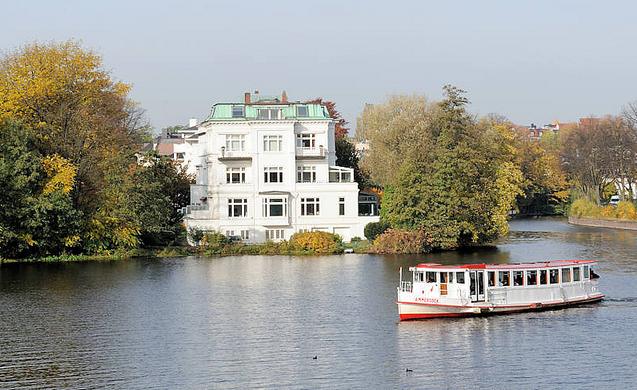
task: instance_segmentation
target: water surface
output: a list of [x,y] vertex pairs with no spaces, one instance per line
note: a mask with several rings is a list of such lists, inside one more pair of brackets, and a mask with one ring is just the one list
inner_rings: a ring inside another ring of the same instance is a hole
[[[471,252],[450,252],[418,256],[347,255],[324,257],[260,257],[190,258],[58,264],[12,264],[0,266],[0,388],[373,388],[630,388],[637,382],[637,356],[634,344],[637,339],[637,232],[571,226],[558,219],[512,221],[510,235],[493,249]],[[394,302],[399,269],[423,261],[447,263],[535,261],[555,259],[593,258],[599,260],[600,288],[609,298],[602,303],[563,310],[481,318],[432,320],[399,323]]]

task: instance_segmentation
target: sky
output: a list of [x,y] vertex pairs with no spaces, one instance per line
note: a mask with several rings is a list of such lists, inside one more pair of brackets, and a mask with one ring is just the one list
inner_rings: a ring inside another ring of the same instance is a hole
[[467,91],[473,114],[498,113],[519,124],[544,124],[554,120],[570,121],[587,115],[618,114],[626,103],[637,100],[637,22],[637,1],[486,1],[342,1],[249,1],[169,1],[147,0],[72,1],[18,0],[3,2],[0,27],[0,51],[5,54],[33,41],[60,41],[75,39],[103,56],[104,66],[116,79],[133,84],[131,96],[147,110],[148,119],[156,129],[187,122],[189,118],[205,119],[215,102],[242,101],[244,92],[258,90],[264,95],[276,95],[285,89],[291,101],[321,97],[333,101],[353,128],[365,103],[381,103],[394,94],[418,94],[440,100],[444,84],[453,84]]

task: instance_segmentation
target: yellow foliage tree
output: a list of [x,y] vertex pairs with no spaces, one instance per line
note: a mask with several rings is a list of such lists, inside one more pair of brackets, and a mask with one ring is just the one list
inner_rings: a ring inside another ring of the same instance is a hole
[[75,183],[75,177],[77,172],[77,168],[71,162],[56,154],[44,158],[42,162],[43,167],[48,177],[48,180],[45,185],[43,191],[44,194],[49,194],[59,189],[64,193],[67,194],[72,190]]

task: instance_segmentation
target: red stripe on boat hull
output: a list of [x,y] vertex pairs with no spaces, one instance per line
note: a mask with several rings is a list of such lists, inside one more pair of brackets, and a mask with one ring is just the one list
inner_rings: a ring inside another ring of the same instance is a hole
[[438,313],[409,313],[399,314],[400,319],[401,321],[408,320],[425,319],[448,317],[459,317],[480,316],[493,315],[510,314],[534,311],[538,311],[560,309],[583,304],[596,303],[602,301],[605,296],[602,295],[597,297],[575,301],[556,303],[539,305],[535,304],[531,304],[527,306],[507,310],[487,312],[480,312]]

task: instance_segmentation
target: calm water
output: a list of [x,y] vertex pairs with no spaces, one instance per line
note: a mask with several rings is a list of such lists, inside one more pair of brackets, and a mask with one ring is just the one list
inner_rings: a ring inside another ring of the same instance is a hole
[[0,388],[14,388],[342,388],[635,388],[637,375],[637,232],[619,231],[569,226],[560,220],[513,221],[511,235],[492,250],[475,253],[445,253],[426,256],[427,260],[446,263],[487,261],[498,262],[542,260],[552,258],[594,258],[600,260],[601,288],[609,298],[601,304],[555,311],[483,318],[431,320],[399,323],[394,303],[399,267],[412,265],[425,257],[388,257],[364,255],[346,255],[320,258],[264,257],[193,258],[96,263],[0,265]]

